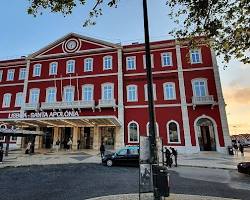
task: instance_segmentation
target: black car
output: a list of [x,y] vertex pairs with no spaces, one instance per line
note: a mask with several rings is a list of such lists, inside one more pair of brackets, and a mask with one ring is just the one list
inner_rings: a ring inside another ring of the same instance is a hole
[[128,146],[130,147],[126,147],[112,154],[105,155],[102,160],[102,163],[105,165],[109,166],[109,167],[114,165],[118,165],[135,166],[139,166],[139,147],[137,146]]
[[239,163],[237,167],[238,167],[238,172],[248,174],[250,175],[250,162],[243,162]]

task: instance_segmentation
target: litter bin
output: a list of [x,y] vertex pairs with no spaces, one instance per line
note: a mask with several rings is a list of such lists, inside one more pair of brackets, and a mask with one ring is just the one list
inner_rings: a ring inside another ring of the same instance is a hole
[[232,146],[228,146],[228,154],[230,155],[234,155],[233,148]]
[[168,168],[164,166],[152,165],[153,178],[154,186],[155,186],[154,190],[158,195],[160,197],[169,197],[169,173],[167,169]]

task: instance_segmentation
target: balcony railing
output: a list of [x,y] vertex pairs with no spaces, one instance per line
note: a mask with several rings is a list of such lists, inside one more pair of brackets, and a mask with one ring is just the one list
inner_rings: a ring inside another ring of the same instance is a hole
[[214,100],[213,95],[209,95],[207,96],[193,96],[192,99],[192,103],[196,105],[207,105],[214,104]]
[[99,99],[99,103],[97,107],[100,109],[103,108],[114,108],[115,111],[116,107],[115,99],[107,100]]
[[25,108],[23,109],[28,110],[39,110],[39,103],[25,103]]
[[94,109],[95,105],[95,104],[94,100],[90,101],[85,101],[82,100],[78,101],[66,102],[64,101],[48,103],[50,102],[43,102],[41,105],[41,109],[45,110],[48,109],[48,110],[51,109],[72,109],[76,108],[74,109],[85,108],[90,108]]

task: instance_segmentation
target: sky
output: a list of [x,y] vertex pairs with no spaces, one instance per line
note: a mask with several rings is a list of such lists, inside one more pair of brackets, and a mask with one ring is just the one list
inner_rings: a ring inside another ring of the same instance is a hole
[[[83,7],[79,7],[75,8],[72,15],[64,17],[62,14],[53,14],[46,11],[41,15],[35,17],[28,15],[26,11],[29,5],[29,0],[0,0],[0,60],[6,59],[17,58],[23,55],[27,55],[40,49],[50,43],[71,32],[73,32],[87,36],[104,40],[115,43],[121,42],[123,44],[128,44],[134,42],[143,42],[144,38],[142,4],[142,0],[121,0],[119,4],[118,8],[104,8],[104,15],[98,18],[95,26],[84,28],[82,26],[88,14],[88,12],[95,1],[88,1],[87,5]],[[243,64],[234,60],[230,63],[228,68],[224,69],[220,58],[217,58],[219,66],[224,97],[227,105],[226,109],[230,131],[230,134],[239,133],[250,133],[250,77],[250,65]],[[167,33],[176,26],[168,17],[169,10],[165,4],[165,0],[148,0],[149,25],[150,31],[150,41],[168,39],[174,38]]]

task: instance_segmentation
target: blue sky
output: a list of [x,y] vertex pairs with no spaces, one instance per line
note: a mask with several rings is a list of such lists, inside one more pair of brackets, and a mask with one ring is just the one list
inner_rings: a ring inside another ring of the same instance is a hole
[[[125,44],[144,40],[142,6],[142,0],[121,0],[118,8],[110,9],[104,8],[104,15],[97,20],[97,25],[86,28],[81,27],[86,17],[93,1],[91,1],[84,7],[76,7],[72,15],[65,17],[61,14],[53,14],[46,12],[42,15],[35,18],[26,12],[29,2],[28,0],[1,0],[0,5],[1,10],[0,15],[0,60],[5,59],[14,58],[29,54],[39,49],[70,32],[75,32],[84,35],[116,43],[121,42]],[[226,70],[220,69],[222,83],[225,99],[227,106],[228,119],[230,127],[231,133],[238,132],[250,132],[250,124],[248,120],[250,116],[250,80],[248,77],[250,74],[250,65],[245,65],[233,60]],[[173,38],[167,33],[177,25],[172,23],[168,16],[169,10],[165,4],[165,0],[148,0],[149,21],[151,41],[156,40],[168,39]],[[219,66],[221,64],[220,59],[218,59]]]

